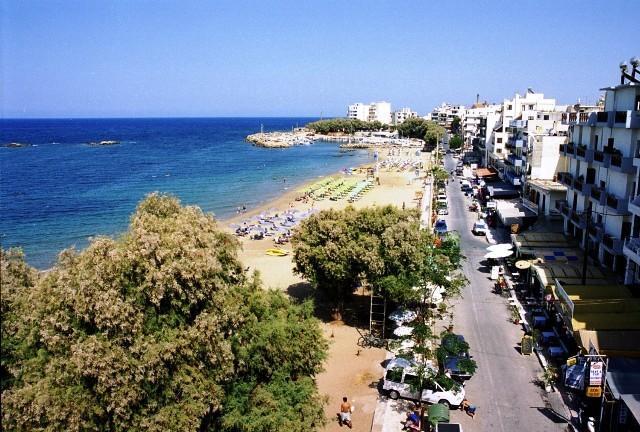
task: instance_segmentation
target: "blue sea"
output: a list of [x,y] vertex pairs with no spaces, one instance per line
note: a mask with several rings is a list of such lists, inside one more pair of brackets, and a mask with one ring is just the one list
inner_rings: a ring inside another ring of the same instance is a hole
[[[50,267],[61,250],[68,247],[85,248],[90,237],[98,235],[117,235],[125,230],[138,202],[147,194],[154,191],[170,193],[180,198],[183,204],[197,205],[220,220],[234,215],[239,205],[254,208],[311,179],[371,161],[367,151],[340,152],[337,143],[317,142],[312,145],[281,149],[267,149],[255,147],[244,141],[245,136],[259,131],[262,124],[265,131],[290,129],[315,120],[310,118],[181,118],[177,119],[78,119],[0,120],[0,144],[15,142],[31,144],[22,148],[0,148],[0,242],[3,248],[17,246],[23,249],[30,264],[41,269]],[[110,146],[91,146],[86,143],[101,140],[118,140],[121,144]]]

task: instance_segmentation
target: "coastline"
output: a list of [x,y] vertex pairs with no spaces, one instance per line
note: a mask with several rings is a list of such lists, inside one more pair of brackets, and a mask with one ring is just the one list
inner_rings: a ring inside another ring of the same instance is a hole
[[[356,345],[359,335],[357,328],[339,321],[321,321],[324,337],[330,342],[328,357],[324,364],[324,370],[315,378],[320,392],[327,397],[328,403],[325,408],[327,423],[323,431],[334,432],[342,430],[336,421],[335,412],[341,401],[342,396],[347,396],[356,409],[353,415],[355,431],[370,431],[379,391],[369,384],[378,380],[384,372],[381,365],[386,355],[386,350],[374,348],[363,350]],[[358,166],[353,176],[345,176],[340,172],[316,178],[285,192],[277,198],[241,214],[219,221],[221,228],[234,233],[231,225],[272,210],[278,212],[292,209],[303,211],[313,208],[318,210],[333,209],[339,210],[351,205],[357,208],[380,205],[394,205],[400,208],[419,208],[420,201],[416,199],[422,190],[423,177],[415,178],[415,171],[407,166],[406,161],[422,162],[425,169],[429,166],[427,162],[428,154],[418,152],[414,149],[380,148],[378,150],[381,168],[378,173],[380,182],[358,200],[350,204],[345,198],[334,202],[328,199],[312,202],[295,201],[301,190],[328,177],[365,178],[367,169],[374,164],[369,163]],[[309,291],[308,283],[294,272],[294,265],[291,254],[277,257],[267,255],[265,250],[275,247],[272,236],[258,240],[252,240],[246,237],[237,237],[241,244],[239,259],[250,272],[258,271],[264,287],[283,291],[295,299],[304,298]],[[276,247],[291,251],[290,244]],[[425,171],[421,169],[420,174],[424,175]]]

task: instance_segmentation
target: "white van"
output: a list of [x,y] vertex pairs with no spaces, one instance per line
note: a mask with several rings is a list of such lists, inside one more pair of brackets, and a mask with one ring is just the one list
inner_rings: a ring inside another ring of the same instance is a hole
[[[459,407],[465,396],[465,392],[462,386],[445,389],[443,386],[432,380],[428,380],[423,387],[422,391],[414,389],[419,382],[418,364],[402,358],[395,358],[390,361],[385,370],[385,374],[383,382],[383,390],[388,394],[391,399],[397,399],[401,397],[429,403],[439,403],[444,404],[450,407]],[[435,368],[430,362],[425,366],[436,372]]]

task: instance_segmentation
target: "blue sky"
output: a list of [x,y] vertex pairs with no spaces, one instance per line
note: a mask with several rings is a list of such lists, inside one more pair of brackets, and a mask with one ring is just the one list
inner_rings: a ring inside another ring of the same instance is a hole
[[48,0],[44,1],[0,0],[0,48],[1,113],[3,117],[131,117],[154,116],[319,116],[344,115],[347,103],[389,100],[394,108],[409,106],[423,114],[442,101],[470,104],[479,92],[481,100],[498,101],[531,87],[564,103],[597,99],[599,88],[618,82],[618,63],[640,53],[638,30],[640,0],[574,1],[543,0],[519,1],[279,1]]

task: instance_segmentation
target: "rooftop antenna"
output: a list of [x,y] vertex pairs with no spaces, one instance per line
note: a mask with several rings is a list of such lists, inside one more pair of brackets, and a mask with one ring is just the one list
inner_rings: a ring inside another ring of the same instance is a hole
[[626,78],[630,83],[636,83],[640,84],[640,78],[636,78],[636,73],[640,73],[639,66],[640,68],[640,58],[636,57],[630,58],[630,64],[632,68],[631,74],[627,73],[628,66],[624,61],[620,63],[619,67],[621,72],[621,79],[620,84],[623,85]]
[[476,96],[476,106],[479,102],[479,93],[477,93]]

